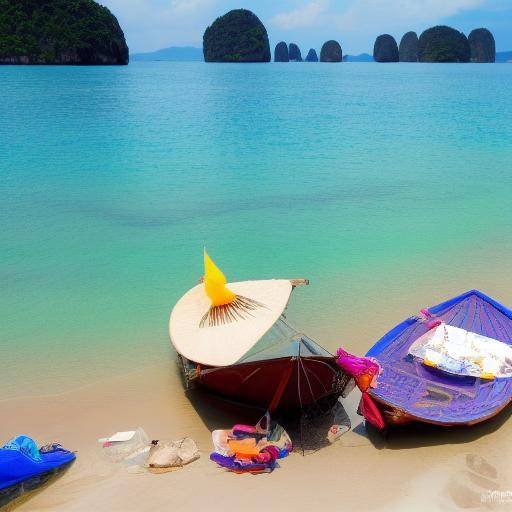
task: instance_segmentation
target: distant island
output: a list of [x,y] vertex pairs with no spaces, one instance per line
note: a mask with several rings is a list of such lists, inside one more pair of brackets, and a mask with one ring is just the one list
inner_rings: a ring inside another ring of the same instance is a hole
[[[153,52],[130,54],[130,61],[186,61],[191,62],[204,61],[203,53],[203,49],[198,47],[186,47],[171,47],[158,50]],[[418,62],[418,38],[409,37],[408,44],[402,44],[405,37],[409,34],[417,35],[413,32],[409,32],[403,37],[399,47],[399,62]],[[342,57],[343,62],[374,62],[373,56],[367,53],[362,53],[357,55],[346,54]],[[280,42],[276,47],[276,57],[275,62],[289,62],[288,51],[288,45],[284,42]],[[505,63],[512,62],[512,51],[504,51],[495,53],[495,63]],[[315,49],[311,48],[304,60],[306,62],[319,62],[318,54]]]
[[341,46],[338,41],[334,40],[329,40],[323,44],[320,54],[320,62],[326,62],[335,63],[342,62],[342,50]]
[[[251,11],[244,9],[234,9],[216,19],[204,32],[202,48],[190,46],[181,47],[173,46],[150,52],[129,54],[124,34],[115,16],[105,7],[93,0],[0,0],[0,64],[124,65],[131,61],[195,61],[218,62],[270,62],[271,55],[267,30],[259,18]],[[512,51],[496,52],[494,36],[487,28],[475,28],[468,36],[448,26],[436,26],[426,30],[419,36],[413,31],[408,32],[401,38],[399,46],[393,36],[386,34],[379,35],[375,41],[373,54],[343,55],[339,43],[334,40],[325,42],[319,54],[314,48],[310,48],[304,60],[298,44],[281,41],[275,46],[274,57],[275,62],[437,62],[512,63]]]
[[299,48],[297,44],[293,43],[290,43],[288,49],[289,47],[289,61],[294,62],[301,62],[303,61],[300,48]]
[[399,62],[399,53],[398,46],[394,37],[388,34],[383,34],[378,36],[375,42],[374,46],[373,57],[376,62]]
[[373,56],[367,53],[362,53],[358,55],[350,55],[348,54],[343,56],[343,62],[374,62]]
[[[324,44],[320,53],[320,60],[315,49],[310,47],[304,62],[318,62],[319,60],[322,62],[342,62],[342,53],[341,46],[335,41],[329,41]],[[283,40],[276,45],[274,52],[274,62],[303,62],[301,51],[299,47],[295,43],[291,43],[288,45]]]
[[399,45],[399,62],[418,62],[418,48],[419,40],[417,35],[415,31],[410,31],[405,34],[402,38]]
[[[376,38],[373,51],[373,57],[368,54],[362,54],[358,56],[343,56],[341,45],[333,39],[323,44],[319,59],[315,49],[309,49],[305,62],[369,62],[374,61],[383,63],[396,62],[470,62],[479,63],[496,61],[495,43],[493,35],[488,29],[482,28],[473,30],[468,37],[454,28],[446,26],[435,26],[426,30],[419,36],[413,31],[407,32],[402,38],[399,45],[391,34],[381,34]],[[266,28],[255,14],[245,9],[235,9],[218,18],[206,30],[203,37],[203,49],[205,62],[270,62],[269,40]],[[301,51],[297,44],[280,41],[274,48],[274,62],[303,62]]]
[[306,62],[318,62],[318,56],[316,51],[314,48],[310,48],[307,55],[305,59]]
[[289,51],[287,43],[283,41],[280,41],[276,46],[274,52],[274,61],[277,62],[289,62]]
[[41,0],[37,1],[25,0],[0,0],[0,64],[59,64],[92,65],[126,65],[129,60],[129,53],[123,32],[115,16],[106,8],[92,0]]
[[487,29],[483,28],[473,30],[469,35],[468,38],[470,49],[470,61],[480,63],[490,63],[495,62],[496,58],[495,40],[491,32]]
[[489,29],[481,28],[473,30],[468,37],[463,33],[451,27],[445,26],[435,26],[424,31],[419,38],[415,32],[408,32],[402,38],[398,47],[396,41],[390,34],[384,34],[377,37],[374,47],[374,59],[378,62],[416,62],[439,63],[491,63],[496,61],[495,40]]
[[496,55],[496,62],[503,63],[512,63],[512,51],[504,51],[502,52],[497,52]]
[[184,47],[174,47],[176,46],[157,50],[152,52],[131,54],[129,59],[132,61],[202,61],[204,60],[202,48],[192,47],[188,46]]

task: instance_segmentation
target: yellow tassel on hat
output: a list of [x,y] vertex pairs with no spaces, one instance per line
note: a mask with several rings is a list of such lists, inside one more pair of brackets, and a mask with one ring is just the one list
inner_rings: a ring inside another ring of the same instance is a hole
[[215,264],[204,248],[204,265],[205,273],[204,278],[205,292],[210,299],[213,306],[223,306],[231,303],[236,299],[236,295],[226,287],[227,279],[223,273]]

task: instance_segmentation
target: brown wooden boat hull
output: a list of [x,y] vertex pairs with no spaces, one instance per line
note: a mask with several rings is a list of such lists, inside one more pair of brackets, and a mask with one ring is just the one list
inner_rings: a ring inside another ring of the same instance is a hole
[[199,383],[213,393],[234,401],[273,410],[293,410],[308,406],[328,396],[340,393],[342,388],[342,375],[333,358],[316,356],[306,357],[287,357],[239,364],[226,367],[210,368],[199,368],[197,379]]
[[506,407],[510,404],[510,402],[506,403],[501,407],[488,416],[478,418],[472,421],[454,422],[450,422],[436,421],[412,415],[401,408],[389,403],[370,393],[374,401],[381,413],[387,426],[398,426],[413,423],[423,423],[446,427],[471,426],[488,420],[496,416]]

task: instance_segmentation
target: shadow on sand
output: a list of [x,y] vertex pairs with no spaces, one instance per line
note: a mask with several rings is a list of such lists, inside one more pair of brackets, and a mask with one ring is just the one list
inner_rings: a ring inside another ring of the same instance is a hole
[[[375,448],[397,450],[440,445],[469,443],[497,431],[512,416],[512,406],[508,406],[494,417],[472,426],[444,427],[422,423],[415,423],[400,427],[393,427],[382,433],[370,425],[361,423],[355,426],[354,432],[368,439]],[[291,415],[276,414],[273,419],[283,425],[290,435],[295,447],[306,452],[315,452],[331,443],[327,438],[327,433],[332,424],[351,425],[344,407],[340,406],[336,408],[328,408],[310,414],[306,413]],[[255,425],[265,413],[265,409],[233,402],[214,395],[200,387],[184,391],[187,397],[208,430],[226,429],[238,423]]]
[[[493,418],[472,426],[444,427],[422,423],[415,423],[400,427],[393,427],[382,433],[370,425],[361,423],[355,426],[354,432],[368,439],[375,448],[397,450],[440,445],[469,443],[497,431],[512,416],[512,406],[508,406]],[[331,426],[337,424],[350,426],[350,421],[343,406],[317,411],[313,414],[279,415],[273,416],[289,433],[295,446],[306,453],[317,451],[330,444],[326,434]],[[187,397],[208,430],[226,429],[238,423],[255,425],[265,413],[265,409],[233,402],[214,395],[200,387],[184,391]]]
[[[314,410],[304,410],[294,414],[277,413],[271,417],[284,427],[290,436],[297,451],[301,450],[304,454],[317,451],[331,443],[327,436],[328,431],[334,424],[350,426],[350,420],[341,404],[321,404]],[[236,403],[214,395],[199,387],[194,389],[190,389],[185,392],[187,397],[206,427],[210,432],[217,429],[228,429],[237,424],[255,425],[266,413],[265,409]]]

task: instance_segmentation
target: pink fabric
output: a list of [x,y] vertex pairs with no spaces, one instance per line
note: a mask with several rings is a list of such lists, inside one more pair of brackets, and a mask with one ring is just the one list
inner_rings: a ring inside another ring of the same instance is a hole
[[426,323],[428,329],[430,330],[438,326],[443,322],[439,319],[427,309],[421,309],[420,312],[423,316],[421,319],[422,322]]
[[253,462],[260,463],[266,463],[274,461],[279,458],[280,451],[276,446],[270,445],[261,450],[257,456],[252,458]]
[[377,361],[369,358],[359,357],[350,354],[340,347],[336,353],[336,362],[344,372],[353,377],[360,390],[364,392],[373,387],[376,387],[376,378],[380,372],[380,367]]
[[234,425],[234,426],[232,430],[244,433],[251,434],[256,433],[257,431],[256,427],[247,425],[239,424]]
[[437,327],[442,324],[442,321],[439,319],[434,319],[427,322],[427,328],[430,330]]

